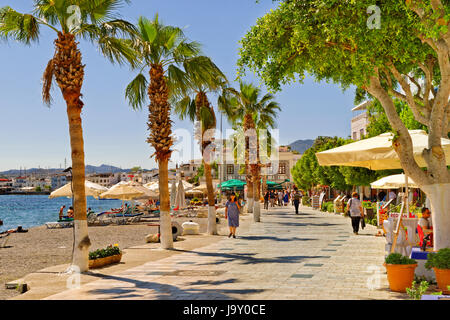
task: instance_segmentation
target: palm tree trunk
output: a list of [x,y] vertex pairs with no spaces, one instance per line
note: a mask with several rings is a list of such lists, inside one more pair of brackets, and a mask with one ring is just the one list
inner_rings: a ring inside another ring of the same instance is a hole
[[251,164],[252,181],[253,187],[253,191],[254,207],[253,211],[254,221],[256,222],[260,222],[260,184],[258,170],[258,164]]
[[216,210],[215,207],[215,197],[213,184],[212,179],[211,168],[210,164],[209,164],[203,160],[205,176],[207,189],[208,201],[208,219],[207,234],[212,235],[217,235]]
[[[74,216],[74,249],[72,265],[78,267],[80,272],[86,272],[89,268],[89,248],[91,244],[88,234],[87,215],[85,188],[85,175],[84,146],[81,113],[83,107],[83,103],[80,99],[81,95],[81,90],[84,74],[84,67],[81,62],[81,54],[75,41],[75,37],[71,34],[62,33],[58,33],[58,37],[55,41],[56,50],[54,58],[50,61],[49,66],[54,65],[48,70],[52,70],[48,74],[50,78],[54,75],[67,105],[67,111],[69,127],[72,163],[72,177]],[[46,90],[50,90],[49,86]]]
[[159,181],[160,203],[160,235],[161,247],[164,249],[169,249],[173,248],[173,241],[171,221],[170,212],[170,200],[168,182],[168,160],[169,159],[158,161],[159,167]]
[[155,149],[155,159],[159,167],[160,214],[160,235],[161,247],[164,249],[173,249],[173,243],[172,228],[170,214],[170,199],[168,181],[168,163],[172,152],[170,149],[173,144],[170,115],[170,106],[168,102],[169,92],[166,80],[164,74],[164,70],[162,64],[151,64],[150,73],[150,82],[148,90],[148,94],[150,99],[148,127],[150,131],[150,135],[147,140]]
[[[210,155],[204,153],[209,153],[208,146],[211,144],[212,138],[210,130],[214,130],[216,127],[216,122],[214,110],[209,103],[206,93],[202,91],[199,91],[196,96],[195,104],[196,106],[196,116],[201,125],[201,137],[200,146],[202,154],[202,160],[204,168],[204,173],[207,187],[208,205],[208,215],[207,234],[212,235],[217,235],[216,211],[215,204],[215,197],[210,162],[211,158]],[[204,107],[209,109],[210,113],[210,118],[202,119],[200,110]],[[205,156],[207,160],[205,162]]]
[[74,216],[75,249],[74,251],[72,264],[80,269],[80,272],[88,271],[89,267],[89,248],[91,244],[88,234],[87,215],[87,208],[85,190],[85,172],[84,151],[84,147],[81,116],[81,109],[77,106],[72,106],[68,105],[67,110],[69,125],[72,161],[72,176]]

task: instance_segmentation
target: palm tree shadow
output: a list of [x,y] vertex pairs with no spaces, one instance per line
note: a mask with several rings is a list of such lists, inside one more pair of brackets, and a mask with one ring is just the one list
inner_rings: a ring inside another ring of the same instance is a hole
[[281,238],[273,236],[240,236],[241,239],[246,240],[271,240],[281,242],[300,241],[312,241],[317,240],[319,239],[300,238],[295,237],[289,238]]
[[[212,299],[210,298],[225,300],[233,299],[226,294],[248,294],[259,293],[265,291],[264,289],[213,289],[197,288],[181,289],[177,286],[155,282],[144,281],[111,275],[108,275],[88,272],[87,274],[106,280],[113,280],[133,284],[135,287],[120,287],[89,290],[87,293],[108,296],[104,298],[107,299],[142,298],[142,295],[138,294],[139,290],[152,290],[157,292],[156,296],[152,296],[152,299],[181,299],[178,297],[183,296],[190,300],[194,297],[200,299]],[[191,283],[191,285],[200,285],[204,284],[219,285],[223,283],[231,283],[235,282],[235,278],[223,281],[202,281],[200,280],[196,283]]]
[[190,251],[179,249],[174,249],[177,251],[194,253],[203,256],[219,258],[219,260],[199,265],[217,265],[232,262],[238,262],[239,264],[246,265],[250,264],[254,265],[259,264],[286,263],[298,263],[309,259],[324,258],[323,256],[283,256],[271,258],[259,258],[253,257],[257,254],[253,253],[232,253],[212,252],[208,252]]

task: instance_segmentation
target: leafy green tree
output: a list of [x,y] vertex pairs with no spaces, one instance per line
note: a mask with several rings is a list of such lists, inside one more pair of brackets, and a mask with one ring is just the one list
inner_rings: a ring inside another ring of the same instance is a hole
[[[390,124],[386,114],[383,108],[377,99],[368,107],[369,123],[367,129],[367,133],[366,137],[373,137],[386,132],[392,132],[393,130]],[[396,98],[395,103],[396,109],[402,121],[409,130],[419,129],[427,131],[427,127],[422,124],[415,119],[413,114],[407,103],[397,99]]]
[[[119,18],[116,10],[129,0],[104,0],[100,1],[84,0],[35,0],[33,4],[33,13],[20,13],[8,6],[0,8],[0,39],[14,40],[27,45],[38,41],[41,34],[41,26],[55,32],[55,46],[53,56],[48,63],[43,76],[43,88],[42,93],[44,102],[50,106],[52,99],[50,92],[54,81],[58,84],[67,107],[73,170],[74,220],[75,245],[72,264],[78,267],[83,272],[88,271],[88,257],[90,242],[88,234],[86,212],[84,146],[81,114],[84,106],[81,93],[85,67],[82,63],[82,54],[77,40],[83,39],[97,45],[101,53],[111,62],[122,64],[127,62],[133,66],[137,63],[136,56],[130,46],[135,30],[134,26],[126,21]],[[71,9],[79,10],[79,16]]]
[[[447,167],[441,137],[447,137],[450,130],[450,31],[450,0],[430,0],[378,1],[376,7],[372,0],[345,1],[337,0],[290,0],[281,2],[277,9],[260,18],[242,40],[239,63],[239,77],[249,68],[256,72],[270,89],[279,90],[283,84],[302,79],[309,73],[316,79],[337,82],[344,88],[355,86],[367,92],[379,101],[395,134],[393,145],[404,170],[425,192],[430,200],[433,213],[435,249],[450,247],[450,215],[447,210],[450,205],[450,172]],[[415,161],[412,140],[407,128],[396,109],[394,97],[408,104],[416,120],[428,128],[428,148],[422,153],[428,168],[425,172]]]

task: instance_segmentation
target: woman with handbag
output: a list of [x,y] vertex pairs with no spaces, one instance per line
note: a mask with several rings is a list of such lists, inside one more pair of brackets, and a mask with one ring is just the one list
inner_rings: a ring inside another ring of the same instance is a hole
[[358,199],[358,195],[357,191],[352,193],[352,198],[348,201],[346,209],[346,212],[350,214],[348,215],[350,216],[353,229],[353,234],[358,235],[360,220],[360,219],[364,217],[364,214],[362,206],[360,200]]

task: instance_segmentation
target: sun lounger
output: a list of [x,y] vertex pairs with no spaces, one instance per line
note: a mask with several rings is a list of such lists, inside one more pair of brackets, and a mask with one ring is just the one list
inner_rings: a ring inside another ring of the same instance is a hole
[[45,223],[45,224],[48,229],[52,229],[67,228],[73,227],[74,223],[73,221],[68,221],[64,222],[49,222]]

